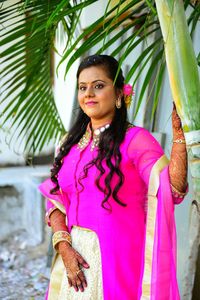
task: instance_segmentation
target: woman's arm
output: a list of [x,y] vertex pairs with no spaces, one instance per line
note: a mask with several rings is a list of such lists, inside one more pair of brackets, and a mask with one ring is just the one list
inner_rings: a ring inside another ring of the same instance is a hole
[[87,285],[85,277],[81,267],[89,268],[89,266],[79,253],[72,247],[70,243],[71,243],[66,224],[66,217],[70,203],[67,194],[60,189],[56,194],[51,194],[51,190],[56,186],[49,178],[42,182],[38,187],[40,191],[47,200],[46,205],[46,221],[49,226],[51,226],[53,232],[56,233],[57,231],[56,237],[54,234],[53,242],[57,251],[61,256],[68,274],[68,279],[69,285],[74,287],[77,292],[79,290],[84,291],[84,289]]
[[[66,241],[61,241],[56,245],[56,249],[61,256],[64,264],[66,268],[68,276],[68,281],[71,288],[72,285],[77,292],[79,290],[83,292],[86,287],[87,287],[87,283],[83,272],[80,267],[89,268],[89,266],[87,263],[77,251]],[[53,233],[60,231],[67,231],[68,233],[68,228],[66,225],[65,220],[65,216],[62,212],[57,209],[52,212],[50,216],[50,222],[52,229]]]
[[[136,131],[133,127],[133,131],[137,132],[133,136],[133,137],[128,146],[127,152],[129,157],[132,161],[146,185],[149,186],[149,177],[151,173],[151,169],[157,161],[159,159],[164,155],[164,152],[160,145],[154,137],[144,128],[140,128]],[[183,200],[185,193],[187,185],[187,158],[186,145],[184,144],[174,143],[173,146],[172,153],[170,161],[170,166],[168,166],[169,172],[169,180],[171,185],[173,200],[175,204],[179,204]],[[182,128],[178,127],[177,118],[180,120],[176,115],[176,110],[172,113],[177,117],[173,119],[173,124],[174,141],[178,138],[184,137],[183,134]],[[182,160],[181,166],[179,170],[180,160]],[[174,190],[175,187],[176,193]]]
[[173,142],[170,160],[169,167],[169,171],[170,181],[172,186],[172,190],[182,193],[185,193],[187,188],[187,153],[184,134],[181,123],[181,121],[177,113],[175,105],[174,104],[172,115],[172,120],[173,138]]
[[56,210],[52,212],[49,218],[50,218],[50,222],[51,226],[53,232],[60,231],[68,231],[68,227],[66,225],[65,216],[62,212],[57,209]]

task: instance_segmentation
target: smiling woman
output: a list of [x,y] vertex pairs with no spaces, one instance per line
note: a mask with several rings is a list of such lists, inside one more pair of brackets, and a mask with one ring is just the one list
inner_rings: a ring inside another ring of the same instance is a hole
[[112,121],[115,111],[116,99],[122,97],[122,92],[116,89],[114,85],[112,80],[106,74],[105,69],[97,67],[91,67],[83,70],[80,74],[78,82],[78,99],[80,106],[85,113],[91,118],[92,128],[94,129]]
[[84,59],[80,65],[77,73],[78,91],[78,99],[80,110],[74,125],[61,143],[51,171],[51,177],[40,185],[40,190],[47,199],[47,221],[54,233],[53,238],[53,245],[57,253],[53,265],[47,299],[52,300],[76,300],[80,299],[91,300],[134,300],[143,299],[180,300],[176,277],[176,243],[174,213],[174,204],[180,203],[183,199],[187,189],[187,159],[185,142],[180,120],[174,107],[172,116],[174,141],[170,162],[166,158],[160,145],[146,129],[130,124],[127,119],[127,97],[131,97],[133,90],[125,88],[122,70],[118,71],[118,63],[113,57],[105,55],[93,55]]

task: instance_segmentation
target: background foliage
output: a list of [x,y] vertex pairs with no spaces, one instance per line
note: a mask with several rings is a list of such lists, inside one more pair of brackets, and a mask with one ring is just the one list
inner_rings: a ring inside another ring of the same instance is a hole
[[[84,9],[97,1],[95,0],[80,1],[52,0],[26,0],[13,2],[2,0],[0,14],[1,22],[1,33],[0,46],[4,46],[1,54],[1,63],[3,67],[1,71],[1,125],[5,125],[7,121],[11,122],[11,127],[19,129],[13,132],[12,138],[16,143],[25,140],[25,152],[33,154],[37,151],[41,151],[46,144],[52,139],[58,138],[64,133],[64,128],[56,107],[53,94],[54,52],[57,52],[55,41],[55,37],[58,26],[62,27],[63,34],[67,36],[65,48],[57,68],[62,64],[66,65],[65,76],[70,68],[77,59],[86,56],[92,46],[97,45],[97,53],[103,53],[113,44],[113,50],[110,54],[118,58],[121,66],[125,59],[141,43],[152,36],[156,37],[146,48],[136,60],[128,71],[126,81],[132,80],[133,86],[139,78],[146,65],[148,69],[142,83],[136,109],[137,113],[150,82],[154,81],[152,90],[154,102],[152,111],[154,115],[159,98],[165,66],[164,45],[154,0],[146,0],[118,1],[114,7],[109,0],[104,14],[87,28],[81,28],[81,16]],[[185,10],[189,8],[188,23],[190,27],[191,37],[194,33],[200,16],[200,2],[184,0]],[[127,36],[120,45],[115,46],[115,42],[127,33],[131,28],[133,33]],[[200,53],[197,57],[198,66],[200,64]],[[156,70],[156,76],[152,76]]]

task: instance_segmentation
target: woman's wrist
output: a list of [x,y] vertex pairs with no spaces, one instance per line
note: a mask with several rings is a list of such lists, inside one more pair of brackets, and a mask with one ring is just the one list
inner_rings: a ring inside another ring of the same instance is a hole
[[[68,245],[70,245],[71,247],[72,242],[70,233],[67,231],[60,230],[55,232],[54,233],[52,239],[53,248],[57,251],[58,251],[58,248],[62,247],[63,244]],[[60,245],[62,246],[59,246]]]
[[176,129],[173,128],[173,143],[182,144],[186,144],[184,133],[183,129],[182,128]]
[[61,255],[66,253],[66,249],[67,250],[72,247],[72,245],[65,241],[60,241],[56,246],[56,251]]
[[185,139],[181,138],[174,138],[173,141],[174,144],[181,144],[185,145],[186,143]]

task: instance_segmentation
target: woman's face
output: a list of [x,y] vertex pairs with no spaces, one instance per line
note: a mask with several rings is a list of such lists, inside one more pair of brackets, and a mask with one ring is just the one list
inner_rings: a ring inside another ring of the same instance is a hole
[[113,118],[115,111],[115,106],[116,100],[118,96],[115,89],[113,85],[113,81],[108,77],[106,72],[103,67],[96,66],[92,66],[83,70],[80,74],[78,80],[78,98],[79,104],[82,109],[91,119],[92,122],[96,120],[104,122],[111,121]]

